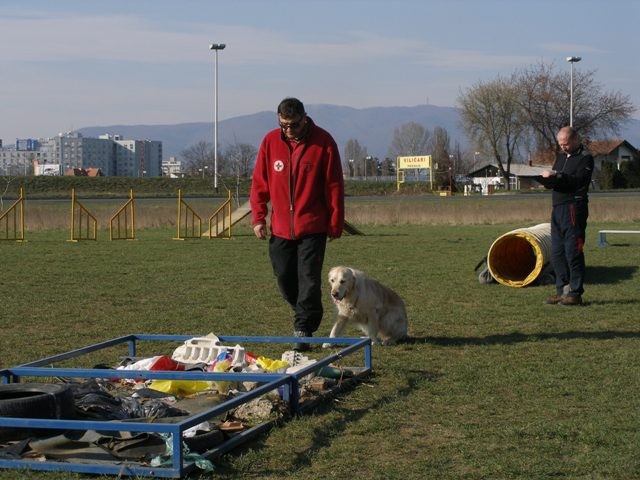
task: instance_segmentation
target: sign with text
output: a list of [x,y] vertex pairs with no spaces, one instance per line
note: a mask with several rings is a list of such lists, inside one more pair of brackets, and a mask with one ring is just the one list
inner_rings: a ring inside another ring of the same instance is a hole
[[397,156],[397,169],[412,169],[431,168],[431,162],[432,158],[430,154],[426,156]]

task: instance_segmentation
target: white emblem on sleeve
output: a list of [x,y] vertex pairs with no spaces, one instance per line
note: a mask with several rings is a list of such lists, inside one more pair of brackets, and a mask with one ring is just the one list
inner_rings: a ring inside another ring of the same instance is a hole
[[276,160],[273,165],[274,171],[279,172],[283,171],[284,167],[284,162],[280,160]]

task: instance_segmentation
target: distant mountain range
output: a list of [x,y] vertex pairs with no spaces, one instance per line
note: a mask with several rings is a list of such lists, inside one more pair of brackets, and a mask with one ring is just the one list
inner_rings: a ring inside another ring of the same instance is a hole
[[[462,149],[471,148],[467,139],[459,124],[459,112],[457,108],[426,105],[407,107],[378,107],[359,109],[344,106],[322,105],[306,105],[307,112],[316,124],[328,130],[334,137],[342,154],[346,142],[350,139],[356,139],[373,157],[384,158],[387,154],[393,138],[394,130],[405,123],[416,122],[432,131],[436,127],[441,127],[447,130],[453,148],[457,141]],[[103,134],[121,135],[124,139],[142,139],[162,141],[164,158],[171,156],[180,157],[183,150],[201,141],[214,142],[213,122],[195,122],[171,125],[118,125],[85,127],[78,130],[83,136],[94,137]],[[265,133],[277,126],[275,111],[264,111],[253,114],[235,117],[219,121],[218,126],[218,140],[220,151],[224,151],[230,144],[247,143],[258,147]],[[640,149],[640,120],[634,119],[623,128],[621,137]]]

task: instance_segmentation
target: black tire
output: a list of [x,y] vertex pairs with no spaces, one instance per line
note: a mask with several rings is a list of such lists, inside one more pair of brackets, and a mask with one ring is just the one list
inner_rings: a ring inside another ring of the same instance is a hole
[[[73,395],[69,386],[64,384],[29,383],[21,384],[0,384],[0,417],[34,418],[45,419],[71,419],[75,417],[75,411]],[[40,433],[54,433],[55,431],[49,429],[38,431],[32,429],[12,428],[0,428],[0,439],[19,439]]]
[[74,405],[73,396],[69,385],[62,384],[29,383],[23,384],[6,384],[0,385],[0,416],[9,417],[54,419],[67,418],[73,415]]

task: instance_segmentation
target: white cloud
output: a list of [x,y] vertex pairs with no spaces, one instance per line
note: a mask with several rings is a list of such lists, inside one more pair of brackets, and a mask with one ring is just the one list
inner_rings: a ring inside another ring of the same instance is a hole
[[540,45],[541,49],[551,52],[558,53],[565,56],[576,55],[580,55],[586,53],[608,53],[608,51],[603,49],[592,46],[580,44],[566,43],[548,43]]
[[420,40],[354,30],[324,39],[300,36],[263,28],[195,23],[189,24],[188,31],[172,31],[162,30],[139,17],[127,15],[108,15],[96,16],[78,15],[62,17],[0,19],[0,61],[127,61],[145,63],[177,63],[206,61],[209,42],[227,43],[229,49],[222,53],[226,64],[275,65],[283,64],[314,65],[352,65],[356,63],[383,62],[395,63],[399,60],[441,68],[498,68],[530,62],[532,57],[486,54],[478,51],[435,48]]

